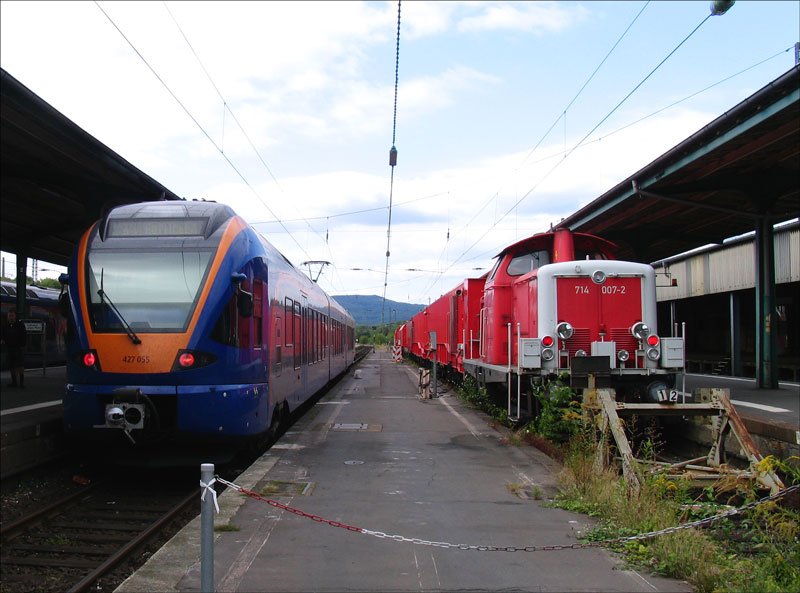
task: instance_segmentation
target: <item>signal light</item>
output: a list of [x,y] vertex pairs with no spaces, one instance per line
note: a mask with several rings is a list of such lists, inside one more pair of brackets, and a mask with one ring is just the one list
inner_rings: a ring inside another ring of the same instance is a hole
[[96,363],[96,355],[92,351],[86,352],[83,357],[83,362],[84,366],[89,367],[93,367]]
[[653,334],[648,336],[646,340],[648,345],[652,347],[654,347],[658,346],[660,341],[658,336]]
[[552,336],[547,335],[547,336],[542,337],[541,342],[544,347],[549,347],[553,346],[554,342],[554,340]]

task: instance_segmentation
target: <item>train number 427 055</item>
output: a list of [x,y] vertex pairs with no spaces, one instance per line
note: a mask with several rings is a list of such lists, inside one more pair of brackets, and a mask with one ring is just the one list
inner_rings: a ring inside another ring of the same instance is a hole
[[149,364],[150,360],[150,356],[132,355],[127,355],[122,357],[122,363],[132,363]]

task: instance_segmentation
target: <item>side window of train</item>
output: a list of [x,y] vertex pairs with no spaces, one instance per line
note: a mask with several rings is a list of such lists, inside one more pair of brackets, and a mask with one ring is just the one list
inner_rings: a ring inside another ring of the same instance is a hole
[[487,278],[487,282],[493,279],[496,274],[502,260],[498,258],[489,274]]
[[282,367],[282,355],[283,343],[282,332],[283,324],[281,316],[279,315],[274,318],[274,337],[275,351],[273,359],[275,372],[279,374]]
[[220,343],[231,346],[237,346],[237,337],[234,324],[232,323],[236,310],[235,294],[223,308],[211,333],[211,338]]
[[284,319],[285,323],[284,332],[284,343],[287,348],[293,347],[293,300],[289,298],[285,299]]
[[293,311],[293,342],[295,346],[294,349],[294,368],[297,369],[301,367],[302,353],[302,340],[303,336],[302,323],[302,308],[300,302],[295,301]]
[[321,357],[324,361],[327,357],[328,333],[329,320],[328,316],[323,314],[322,319],[322,334],[321,338],[322,344],[322,352]]

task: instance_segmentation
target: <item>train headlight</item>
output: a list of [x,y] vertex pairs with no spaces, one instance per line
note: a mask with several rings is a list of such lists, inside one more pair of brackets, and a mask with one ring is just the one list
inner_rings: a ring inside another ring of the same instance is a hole
[[554,344],[554,338],[551,336],[547,335],[541,338],[541,344],[546,348],[552,347]]
[[585,357],[587,356],[587,352],[585,350],[581,349],[580,349],[575,352],[575,356],[578,357]]
[[649,335],[650,331],[649,327],[645,323],[641,322],[637,322],[629,329],[632,335],[639,340],[643,340]]
[[541,352],[541,359],[544,361],[548,362],[554,359],[554,353],[552,349],[550,348],[543,348]]
[[648,348],[646,354],[647,358],[652,361],[656,361],[660,358],[660,353],[658,349],[656,348]]
[[573,327],[567,322],[561,322],[556,326],[556,331],[559,337],[563,340],[571,338],[574,332]]
[[106,410],[106,420],[109,425],[122,425],[124,422],[124,412],[122,408],[118,406],[109,406]]
[[592,273],[591,277],[592,281],[596,284],[602,284],[606,281],[607,277],[605,273],[601,270],[597,270]]
[[622,362],[626,362],[629,358],[629,352],[623,349],[618,352],[617,356],[619,361]]

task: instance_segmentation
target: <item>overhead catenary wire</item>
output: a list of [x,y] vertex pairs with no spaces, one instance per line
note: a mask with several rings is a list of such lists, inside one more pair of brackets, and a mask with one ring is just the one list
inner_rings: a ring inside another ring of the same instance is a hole
[[[790,46],[745,68],[723,78],[701,89],[683,97],[671,103],[635,120],[613,130],[604,135],[582,144],[579,148],[583,148],[591,144],[597,143],[665,111],[699,95],[759,66],[782,55],[794,50],[794,46]],[[463,260],[469,262],[484,257],[495,256],[502,247],[496,246],[477,254],[470,258]],[[563,158],[563,152],[560,151],[541,158],[533,163],[539,163],[556,158]]]
[[[558,123],[563,117],[564,123],[564,151],[566,154],[566,125],[567,113],[571,106],[573,105],[622,41],[650,3],[650,0],[647,0],[613,45],[566,106],[562,109],[557,117],[530,151],[526,155],[518,166],[519,169],[524,165],[534,152],[538,149]],[[500,192],[498,189],[473,216],[462,229],[465,230],[493,200],[498,197]],[[425,292],[430,291],[439,279],[434,279],[430,287],[426,288]],[[447,247],[447,243],[443,249],[443,254]],[[454,232],[454,236],[458,233]]]
[[[217,150],[245,184],[274,217],[279,220],[279,218],[237,167],[228,157],[221,148],[192,114],[136,47],[99,3],[95,0],[95,4],[104,15],[161,84],[171,96]],[[283,228],[298,247],[306,256],[309,259],[307,252],[288,229],[281,223]]]
[[[602,141],[614,135],[661,113],[724,83],[761,65],[780,56],[793,50],[795,46],[791,46],[723,78],[701,89],[670,103],[635,120],[625,124],[607,133],[592,140],[585,142],[576,148],[580,149]],[[559,150],[532,162],[533,164],[537,164],[558,158],[564,158],[565,151]],[[467,261],[483,256],[496,254],[499,248],[493,248],[490,250],[482,253],[474,257]],[[471,220],[477,217],[483,210],[479,210]],[[490,202],[486,202],[483,207],[484,210]],[[498,195],[494,194],[492,200]]]
[[389,162],[391,167],[389,201],[387,233],[386,263],[385,269],[381,316],[381,321],[384,322],[386,294],[388,283],[389,261],[390,255],[391,233],[392,206],[393,194],[394,170],[397,159],[396,139],[397,115],[397,106],[399,79],[399,59],[400,43],[401,21],[401,0],[398,0],[397,21],[396,50],[394,92],[393,123],[392,130],[392,145],[390,149],[390,158]]
[[[224,153],[225,123],[225,116],[226,112],[230,114],[240,131],[267,172],[281,193],[285,194],[284,190],[277,178],[237,117],[233,111],[190,41],[172,12],[167,5],[166,1],[162,0],[164,7],[187,45],[223,104],[222,137],[220,151]],[[311,226],[307,219],[298,219],[305,222],[307,227],[322,239],[322,235]],[[328,239],[329,239],[327,231],[324,240],[330,257],[333,258]],[[277,222],[282,222],[279,218]],[[341,284],[341,277],[339,281]]]
[[[353,211],[343,212],[322,216],[302,218],[292,219],[285,219],[282,221],[288,223],[293,222],[299,222],[317,220],[328,220],[334,218],[350,216],[366,213],[387,210],[387,206],[380,206]],[[439,192],[393,204],[393,209],[402,206],[425,200],[436,198],[448,193],[446,192]],[[275,224],[280,221],[275,220],[271,221],[259,221],[253,222],[250,224]]]
[[[708,15],[685,37],[640,81],[588,132],[557,162],[531,187],[499,218],[493,222],[485,232],[456,258],[442,273],[446,273],[451,267],[461,261],[463,257],[477,245],[506,217],[512,212],[529,196],[578,148],[622,105],[687,41],[692,37],[713,14]],[[437,278],[428,290],[432,289],[438,280]]]

